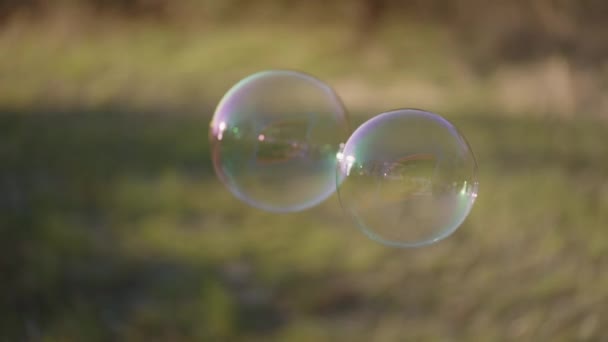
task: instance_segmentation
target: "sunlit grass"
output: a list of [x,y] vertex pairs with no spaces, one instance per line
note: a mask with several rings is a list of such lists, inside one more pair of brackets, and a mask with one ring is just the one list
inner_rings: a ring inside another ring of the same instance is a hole
[[268,22],[246,22],[223,26],[211,25],[194,29],[138,24],[93,22],[92,27],[68,20],[57,27],[44,22],[39,26],[15,24],[0,32],[0,69],[5,81],[0,84],[0,105],[18,108],[60,106],[64,107],[85,106],[92,107],[119,104],[141,109],[163,107],[177,110],[199,108],[202,102],[217,102],[223,93],[238,80],[260,70],[282,68],[300,70],[313,74],[336,88],[349,106],[369,108],[382,104],[392,107],[399,103],[419,106],[433,103],[445,108],[444,100],[452,104],[462,93],[447,96],[445,90],[462,81],[459,61],[449,56],[450,47],[446,35],[438,31],[411,23],[406,30],[402,25],[388,25],[362,45],[355,41],[356,31],[345,25],[295,23],[291,26]]

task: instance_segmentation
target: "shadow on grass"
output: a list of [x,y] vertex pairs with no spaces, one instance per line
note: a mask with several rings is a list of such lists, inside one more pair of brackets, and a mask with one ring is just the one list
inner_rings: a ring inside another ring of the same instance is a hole
[[[411,282],[405,294],[397,277],[392,294],[379,296],[375,287],[360,288],[350,280],[374,277],[373,269],[347,275],[349,262],[338,264],[326,255],[336,255],[331,244],[323,242],[328,236],[316,234],[324,228],[302,229],[319,223],[303,216],[258,216],[254,213],[222,202],[218,183],[212,170],[207,137],[209,117],[173,116],[114,111],[54,113],[0,113],[0,233],[0,273],[0,340],[12,341],[40,339],[98,341],[124,339],[132,341],[167,340],[217,340],[269,336],[290,324],[298,337],[304,327],[359,311],[361,323],[378,312],[398,317],[406,312],[428,323],[450,311],[449,300],[441,295],[450,292],[437,283],[437,274],[412,272],[417,266],[405,255],[391,250],[385,255],[403,256],[406,266],[398,268]],[[606,145],[597,143],[606,128],[592,123],[553,123],[525,120],[467,118],[459,123],[477,153],[482,173],[498,182],[518,170],[536,173],[540,179],[547,170],[561,170],[571,179],[590,172],[599,176],[608,168],[602,157],[608,153]],[[226,235],[189,236],[182,228],[229,230],[236,225],[252,225],[260,232],[227,241]],[[279,260],[300,260],[306,267],[294,267],[287,261],[278,265],[278,285],[261,284],[251,272],[251,264],[270,269]],[[310,247],[292,248],[290,234],[306,234]],[[463,245],[463,260],[471,260],[466,233],[454,239]],[[296,225],[274,241],[265,233],[278,234],[272,227]],[[213,256],[229,248],[236,250],[226,263]],[[544,213],[559,209],[543,198],[538,204]],[[439,271],[459,275],[459,269],[440,266]],[[342,252],[344,261],[353,257],[357,251]],[[407,311],[394,300],[404,295]],[[148,238],[156,242],[155,248],[138,240]],[[494,269],[494,260],[488,259],[487,269]],[[492,310],[490,305],[479,305],[480,310]],[[464,324],[458,336],[467,336]],[[196,188],[196,195],[189,194],[189,188]],[[507,198],[510,205],[520,200]],[[448,241],[439,248],[451,248]],[[503,326],[499,319],[494,327]]]
[[[153,326],[143,330],[158,339],[164,334],[179,334],[193,338],[218,337],[231,332],[226,322],[215,322],[204,313],[222,309],[225,304],[221,303],[222,289],[218,284],[217,269],[203,260],[191,265],[160,255],[135,252],[120,239],[132,228],[125,224],[147,214],[136,204],[127,208],[120,207],[124,200],[117,200],[118,186],[134,179],[149,179],[152,183],[165,174],[177,174],[194,182],[204,183],[214,181],[207,141],[208,117],[173,117],[149,114],[134,114],[117,111],[100,112],[48,113],[0,113],[0,133],[3,142],[0,147],[0,225],[2,232],[0,266],[3,280],[0,285],[0,336],[7,340],[35,339],[50,336],[57,339],[106,340],[125,335],[125,323],[134,311],[154,316],[154,312],[164,312],[164,322],[173,328],[163,329]],[[275,318],[252,326],[253,330],[270,328],[277,323]],[[184,322],[184,315],[193,316],[203,328],[194,329]],[[163,318],[143,317],[138,324],[158,324]],[[258,314],[255,308],[242,308],[249,316]],[[274,315],[271,308],[259,308],[263,313]],[[151,200],[134,196],[130,201]],[[191,305],[194,299],[208,302]],[[199,306],[209,306],[205,311]]]

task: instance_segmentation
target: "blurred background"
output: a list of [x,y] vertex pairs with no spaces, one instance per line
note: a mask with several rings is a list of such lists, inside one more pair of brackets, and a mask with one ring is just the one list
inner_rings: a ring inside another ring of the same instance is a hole
[[[608,2],[596,0],[448,0],[336,0],[332,1],[258,0],[0,0],[0,332],[0,341],[443,341],[447,340],[608,341],[608,143],[608,97]],[[335,196],[310,211],[285,215],[268,214],[248,207],[231,196],[213,174],[207,138],[209,121],[220,98],[235,82],[251,73],[268,68],[290,68],[308,72],[331,84],[345,101],[354,127],[373,115],[393,108],[414,107],[438,112],[454,122],[468,139],[480,165],[480,194],[470,217],[454,235],[439,244],[416,250],[388,249],[365,238],[342,213]]]

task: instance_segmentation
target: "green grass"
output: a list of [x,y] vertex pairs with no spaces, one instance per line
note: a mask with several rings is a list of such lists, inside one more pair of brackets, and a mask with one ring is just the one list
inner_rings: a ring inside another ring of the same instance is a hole
[[0,106],[20,110],[55,108],[100,108],[116,106],[142,111],[163,109],[170,114],[203,110],[201,104],[218,102],[222,95],[239,80],[255,72],[270,69],[293,69],[307,72],[326,82],[335,89],[349,109],[370,114],[376,109],[388,110],[405,107],[422,108],[442,113],[455,111],[463,113],[468,110],[515,116],[523,113],[540,117],[546,115],[572,118],[576,116],[606,117],[601,76],[591,77],[588,72],[557,56],[551,56],[527,63],[504,63],[499,60],[481,60],[488,70],[479,73],[479,63],[470,58],[476,48],[461,44],[447,28],[401,18],[386,19],[374,32],[364,35],[353,26],[341,21],[316,21],[301,19],[264,20],[255,16],[242,20],[181,26],[142,21],[132,22],[65,14],[56,18],[45,18],[35,23],[26,20],[10,22],[0,31]]
[[475,84],[462,84],[460,61],[451,55],[451,47],[445,32],[413,24],[387,27],[364,43],[357,43],[355,31],[340,23],[330,24],[249,22],[231,25],[208,25],[193,29],[170,27],[141,23],[134,24],[97,21],[92,19],[91,27],[77,21],[67,19],[59,22],[17,23],[9,26],[0,32],[0,69],[4,82],[0,83],[0,105],[27,110],[33,107],[79,107],[94,108],[117,105],[146,110],[158,107],[192,111],[200,107],[201,102],[214,103],[238,80],[260,70],[283,68],[306,71],[329,83],[338,90],[348,105],[368,108],[377,105],[422,105],[421,98],[426,103],[459,105],[463,102],[479,101],[488,97],[475,91],[482,89]]
[[335,195],[316,208],[296,214],[276,215],[257,211],[234,199],[213,174],[207,142],[208,117],[103,112],[93,113],[36,114],[4,113],[0,117],[0,232],[0,269],[3,275],[0,285],[0,340],[85,341],[127,340],[132,341],[269,340],[286,341],[505,340],[550,341],[601,340],[608,320],[608,232],[608,144],[604,143],[608,127],[603,122],[494,118],[475,116],[450,117],[469,139],[480,165],[480,195],[466,223],[449,239],[427,248],[412,250],[388,249],[367,239],[343,215]]

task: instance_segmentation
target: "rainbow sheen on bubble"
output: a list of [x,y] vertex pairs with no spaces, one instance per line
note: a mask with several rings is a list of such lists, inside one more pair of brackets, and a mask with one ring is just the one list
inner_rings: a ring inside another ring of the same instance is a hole
[[427,245],[447,237],[461,225],[473,207],[478,191],[477,166],[474,156],[466,140],[450,122],[436,114],[419,110],[403,109],[380,114],[361,125],[351,136],[338,156],[338,179],[342,180],[338,192],[340,201],[344,209],[354,220],[359,228],[371,238],[383,244],[399,247],[414,247]]
[[229,90],[218,105],[210,126],[210,135],[213,163],[217,175],[230,191],[241,200],[256,208],[272,212],[292,212],[304,210],[317,205],[336,191],[335,171],[340,144],[346,141],[349,133],[345,109],[336,93],[325,83],[307,74],[286,70],[270,70],[254,74],[240,81]]

